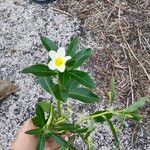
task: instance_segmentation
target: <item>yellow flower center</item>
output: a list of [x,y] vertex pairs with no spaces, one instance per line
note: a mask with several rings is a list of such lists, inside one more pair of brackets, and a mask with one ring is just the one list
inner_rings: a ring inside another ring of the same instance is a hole
[[60,66],[64,63],[64,59],[60,57],[58,58],[56,58],[55,61],[55,65],[59,67]]

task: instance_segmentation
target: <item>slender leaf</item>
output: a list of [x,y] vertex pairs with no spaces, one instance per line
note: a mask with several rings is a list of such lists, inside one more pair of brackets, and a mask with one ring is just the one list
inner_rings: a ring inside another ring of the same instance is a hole
[[93,81],[90,76],[86,73],[82,71],[74,70],[70,70],[69,73],[70,76],[78,82],[86,87],[91,88],[91,89],[95,88],[95,85]]
[[69,131],[73,133],[77,132],[75,131],[81,128],[79,125],[67,123],[62,123],[64,124],[59,124],[61,125],[57,127],[58,130],[62,130]]
[[88,128],[82,128],[75,130],[75,133],[84,133],[88,131]]
[[74,38],[71,38],[70,44],[68,46],[67,51],[67,55],[72,56],[74,55],[76,50],[78,46],[78,38],[76,37],[72,37]]
[[72,79],[69,79],[69,80],[66,85],[66,89],[68,89],[68,91],[69,91],[74,88],[77,88],[79,84],[76,80]]
[[117,116],[118,120],[120,121],[123,126],[124,126],[124,121],[126,117],[124,112],[120,112],[122,113],[118,113]]
[[45,90],[49,93],[53,95],[54,95],[54,94],[53,90],[54,86],[50,77],[40,77],[39,76],[38,81],[43,88]]
[[41,121],[38,117],[36,117],[32,118],[32,120],[33,124],[37,127],[43,127],[43,125]]
[[45,115],[43,110],[41,106],[37,105],[36,108],[36,117],[32,118],[33,124],[37,126],[38,127],[42,127],[46,124]]
[[52,137],[58,145],[62,146],[63,144],[63,146],[72,150],[76,150],[76,148],[75,148],[71,145],[65,140],[60,136],[56,134],[53,134]]
[[85,88],[73,88],[75,89],[71,89],[69,95],[69,97],[80,100],[82,102],[87,103],[91,103],[98,102],[99,99],[98,96],[97,96],[89,90]]
[[65,73],[60,73],[59,76],[59,82],[60,82],[62,87],[64,87],[67,91],[71,91],[69,90],[78,86],[78,82],[75,80],[69,77],[69,72],[67,71],[63,72]]
[[58,46],[52,41],[48,38],[44,36],[40,35],[42,36],[40,36],[42,44],[45,48],[47,51],[48,52],[51,50],[56,50],[54,51],[58,50]]
[[93,140],[91,136],[89,136],[87,140],[87,149],[89,150],[93,150],[94,146],[94,144]]
[[120,143],[118,137],[117,132],[113,124],[110,120],[107,120],[108,124],[110,128],[115,141],[114,143],[117,148],[120,149]]
[[[107,112],[107,110],[103,110],[103,111],[98,111],[94,113],[91,116],[93,116],[93,118],[95,122],[100,122],[103,123],[105,121],[105,118],[102,117],[105,116],[108,120],[111,119],[113,115],[112,115],[112,113],[110,113],[109,112],[107,114],[105,114]],[[95,115],[100,115],[96,117],[94,117]],[[100,116],[101,115],[101,116]]]
[[62,87],[66,88],[67,85],[69,81],[70,80],[69,75],[67,71],[66,71],[62,73],[59,73],[59,81]]
[[90,125],[87,131],[84,136],[84,137],[87,141],[90,135],[94,130],[95,129],[95,125],[93,121],[91,121]]
[[128,118],[135,121],[140,121],[141,120],[141,116],[137,113],[139,112],[129,112],[131,113],[127,113],[125,114],[127,118]]
[[75,63],[75,61],[72,56],[72,59],[71,59],[66,62],[66,67],[67,65],[70,69]]
[[73,69],[77,68],[83,64],[91,55],[91,49],[86,49],[79,51],[75,54],[74,61],[75,59],[74,63],[71,68]]
[[39,104],[37,105],[41,106],[44,111],[45,112],[49,113],[52,106],[49,102],[45,101],[42,101],[37,103]]
[[142,107],[148,102],[149,102],[149,98],[147,97],[141,97],[143,98],[139,98],[141,99],[135,102],[130,106],[126,109],[124,111],[125,113],[130,112],[136,112],[137,111]]
[[45,124],[45,115],[43,110],[41,106],[37,105],[36,108],[36,116],[40,119],[43,124],[44,126]]
[[41,128],[36,128],[38,129],[29,130],[24,133],[31,135],[36,135],[42,132],[44,130]]
[[65,102],[67,100],[68,96],[68,91],[62,87],[61,87],[58,85],[55,86],[55,91],[54,92],[57,100],[59,100]]
[[45,134],[44,136],[43,134],[39,136],[37,140],[37,143],[36,150],[44,150],[45,142]]
[[49,67],[43,64],[35,64],[37,65],[33,65],[29,67],[25,68],[20,72],[23,73],[28,73],[32,74],[36,76],[51,76],[56,74],[56,73],[48,68]]
[[67,148],[62,146],[57,149],[59,150],[70,150]]
[[72,148],[70,149],[75,150],[77,149],[72,146],[65,140],[59,135],[51,132],[50,132],[46,135],[49,136],[58,144],[58,145],[62,147],[62,146],[68,148]]

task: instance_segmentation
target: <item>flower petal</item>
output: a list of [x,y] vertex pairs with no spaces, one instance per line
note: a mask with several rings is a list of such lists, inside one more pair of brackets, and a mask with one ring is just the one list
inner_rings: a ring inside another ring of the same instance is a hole
[[65,49],[66,48],[60,47],[57,52],[58,56],[63,57],[65,57],[66,54]]
[[65,63],[66,62],[71,59],[71,56],[67,56],[63,59],[65,59]]
[[49,53],[50,58],[53,59],[57,57],[58,56],[56,51],[51,50]]
[[48,65],[49,69],[53,70],[57,69],[56,68],[54,64],[54,61],[50,61]]
[[66,67],[64,63],[63,65],[62,65],[59,67],[57,67],[57,70],[61,72],[64,72],[65,71],[65,67]]

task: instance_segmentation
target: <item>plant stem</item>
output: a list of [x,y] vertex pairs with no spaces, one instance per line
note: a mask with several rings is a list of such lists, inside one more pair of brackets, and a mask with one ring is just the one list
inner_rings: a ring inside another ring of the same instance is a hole
[[61,103],[58,99],[57,101],[57,104],[58,114],[60,118],[62,113],[61,112]]
[[53,115],[53,111],[52,107],[51,107],[48,120],[45,126],[48,127],[50,124],[52,120]]
[[100,114],[90,115],[92,116],[86,116],[77,121],[78,124],[79,122],[79,124],[87,120],[97,118],[95,117],[99,117],[110,113],[111,112],[104,112]]

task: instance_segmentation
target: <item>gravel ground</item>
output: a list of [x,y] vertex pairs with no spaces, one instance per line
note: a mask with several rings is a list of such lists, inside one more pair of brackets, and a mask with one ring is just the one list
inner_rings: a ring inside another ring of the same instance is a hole
[[66,44],[72,35],[78,34],[79,23],[76,18],[69,19],[68,17],[62,14],[53,11],[50,5],[43,6],[36,4],[30,4],[24,1],[25,2],[18,1],[17,3],[13,3],[13,1],[7,0],[9,1],[0,2],[0,13],[1,18],[0,23],[0,36],[1,34],[0,43],[0,78],[5,80],[9,80],[13,82],[18,85],[20,89],[17,93],[12,95],[2,102],[0,104],[0,146],[4,150],[8,149],[8,145],[12,142],[18,130],[20,125],[29,117],[34,113],[34,106],[38,99],[49,98],[49,95],[45,94],[37,84],[33,77],[26,76],[19,73],[19,71],[26,66],[37,63],[43,63],[46,61],[47,55],[40,44],[39,34],[49,35],[49,37],[55,41],[59,41],[60,46]]
[[[72,35],[80,35],[81,41],[86,41],[86,47],[88,44],[91,48],[94,44],[94,41],[90,40],[90,36],[85,39],[81,36],[81,23],[77,18],[73,17],[69,17],[69,15],[53,9],[53,5],[40,5],[24,0],[15,0],[17,1],[9,0],[1,0],[0,3],[0,59],[0,78],[5,80],[9,80],[19,86],[20,90],[16,93],[11,95],[0,103],[0,148],[3,150],[9,149],[9,145],[14,139],[19,128],[23,122],[34,114],[34,108],[35,104],[38,100],[45,99],[50,99],[49,95],[44,92],[36,82],[35,78],[32,76],[28,76],[20,74],[19,71],[26,66],[37,63],[45,63],[47,56],[40,43],[39,34],[49,35],[48,36],[62,46],[66,45],[66,44]],[[122,132],[120,136],[121,140],[122,149],[129,149],[143,150],[150,149],[150,139],[147,133],[139,131],[134,145],[132,145],[130,139],[132,132],[132,124],[128,122],[129,129]],[[94,144],[95,150],[109,150],[114,149],[112,142],[111,134],[108,129],[106,125],[100,126],[100,129],[98,125],[96,131],[93,135]],[[86,114],[93,110],[105,107],[105,103],[99,103],[95,105],[90,106],[86,106],[76,101],[72,101],[69,103],[73,105],[74,112]],[[82,142],[77,138],[76,143],[79,150],[82,150]],[[89,62],[89,65],[85,65],[84,69],[91,72],[92,76],[93,73],[90,67],[91,62]],[[81,46],[84,46],[84,42],[81,42]],[[75,120],[75,117],[72,118]]]

